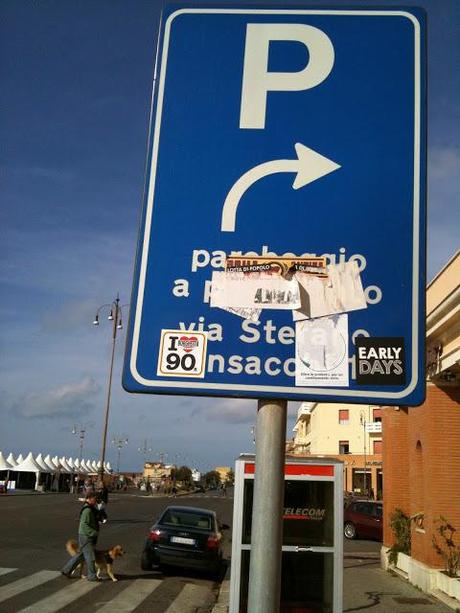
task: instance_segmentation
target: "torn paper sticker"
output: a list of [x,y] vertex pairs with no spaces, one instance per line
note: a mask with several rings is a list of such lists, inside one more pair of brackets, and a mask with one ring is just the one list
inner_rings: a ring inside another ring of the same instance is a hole
[[312,387],[317,386],[342,386],[347,387],[349,383],[348,346],[348,318],[347,314],[341,314],[315,319],[296,322],[296,371],[295,382],[296,386]]
[[220,307],[224,310],[231,313],[253,322],[258,322],[259,320],[262,309],[258,308],[242,308],[224,307]]
[[296,321],[368,308],[363,289],[358,264],[355,260],[343,263],[327,266],[328,278],[320,278],[298,272],[295,276],[299,283],[300,287],[301,308],[293,312],[293,320]]
[[295,279],[287,280],[282,277],[264,273],[252,273],[248,274],[240,272],[215,271],[212,276],[211,299],[211,307],[230,308],[292,309],[300,309],[299,285]]
[[226,272],[242,272],[246,273],[261,272],[285,276],[300,271],[306,274],[322,276],[323,277],[327,276],[326,269],[326,258],[322,256],[302,257],[277,257],[279,256],[267,257],[263,256],[243,257],[229,256],[226,260]]
[[157,369],[157,376],[203,378],[205,375],[205,369],[208,333],[200,331],[186,332],[182,330],[168,330],[162,329],[161,333]]

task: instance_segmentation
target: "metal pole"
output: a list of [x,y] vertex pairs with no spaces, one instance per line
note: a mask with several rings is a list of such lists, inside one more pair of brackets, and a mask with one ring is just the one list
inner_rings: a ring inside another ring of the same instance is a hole
[[283,513],[284,489],[285,441],[286,434],[287,402],[283,400],[259,400],[258,404],[254,493],[249,580],[248,613],[278,613],[280,604],[281,580],[282,517]]
[[363,436],[364,442],[364,493],[366,497],[367,495],[367,475],[366,448],[366,421],[365,418],[363,424],[364,432]]
[[80,431],[80,450],[79,461],[81,464],[83,452],[83,446],[84,440],[85,432],[86,431],[81,428]]
[[101,456],[100,479],[102,483],[104,476],[104,469],[108,423],[111,394],[111,389],[113,369],[115,350],[117,328],[119,316],[119,298],[118,295],[114,303],[113,323],[112,346],[111,359],[110,363],[108,385],[107,399],[106,403],[104,425],[103,432]]

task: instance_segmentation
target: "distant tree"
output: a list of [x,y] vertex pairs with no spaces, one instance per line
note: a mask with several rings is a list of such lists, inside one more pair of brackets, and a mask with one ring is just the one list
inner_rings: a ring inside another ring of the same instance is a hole
[[190,468],[186,466],[181,466],[180,468],[176,467],[171,470],[171,480],[176,482],[180,482],[187,485],[191,484],[192,478],[192,472]]
[[234,479],[235,477],[234,472],[231,468],[227,475],[226,480],[227,484],[229,485],[233,485],[234,483]]
[[192,472],[190,468],[186,466],[181,466],[177,471],[177,480],[184,482],[182,483],[190,484],[192,480]]
[[206,487],[218,487],[220,483],[220,474],[216,471],[209,471],[204,475],[203,479]]

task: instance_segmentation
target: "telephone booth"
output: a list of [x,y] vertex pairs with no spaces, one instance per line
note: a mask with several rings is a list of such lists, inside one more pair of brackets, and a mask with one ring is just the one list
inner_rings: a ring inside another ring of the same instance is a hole
[[[282,565],[280,613],[342,613],[343,549],[343,462],[329,458],[287,457],[285,465],[285,486],[283,520]],[[255,465],[255,456],[243,454],[236,460],[235,475],[230,597],[230,613],[246,613],[247,609],[251,539],[251,530]]]

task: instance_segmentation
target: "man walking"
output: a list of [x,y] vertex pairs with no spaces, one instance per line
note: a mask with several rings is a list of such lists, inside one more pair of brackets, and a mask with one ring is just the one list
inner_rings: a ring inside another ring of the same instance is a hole
[[95,558],[94,547],[96,544],[99,532],[99,525],[98,510],[96,506],[96,494],[89,492],[86,497],[85,502],[80,512],[80,517],[78,533],[79,552],[70,559],[60,571],[66,577],[71,578],[72,573],[78,565],[85,561],[87,568],[87,581],[97,581],[95,565]]

